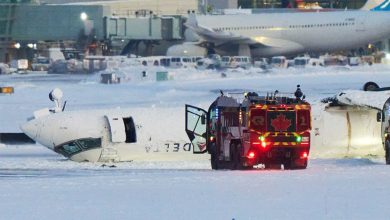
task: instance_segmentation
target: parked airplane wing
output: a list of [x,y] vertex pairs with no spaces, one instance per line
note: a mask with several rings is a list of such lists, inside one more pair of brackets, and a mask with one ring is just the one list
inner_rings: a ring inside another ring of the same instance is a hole
[[288,48],[294,50],[303,48],[303,46],[295,42],[290,41],[281,39],[258,36],[254,38],[247,37],[220,30],[214,30],[204,26],[200,25],[199,26],[195,13],[190,13],[187,22],[186,21],[185,26],[192,30],[206,42],[211,42],[218,46],[225,44],[245,44],[249,45],[253,47],[273,47]]
[[221,45],[226,43],[233,42],[240,43],[242,40],[242,43],[246,42],[251,39],[223,31],[217,31],[210,29],[210,28],[199,25],[195,14],[191,13],[188,18],[187,23],[186,21],[185,26],[193,31],[198,35],[205,41],[214,43],[217,45]]

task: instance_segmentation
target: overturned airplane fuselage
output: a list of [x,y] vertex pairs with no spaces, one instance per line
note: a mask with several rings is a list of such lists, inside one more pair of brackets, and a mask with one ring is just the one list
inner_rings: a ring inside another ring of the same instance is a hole
[[[181,110],[170,111],[150,109],[146,117],[144,110],[134,114],[134,109],[64,111],[58,106],[53,110],[46,109],[34,112],[34,118],[21,126],[22,130],[35,141],[60,154],[75,161],[104,162],[111,161],[115,162],[139,160],[143,161],[154,160],[160,161],[167,160],[181,161],[190,160],[209,160],[209,154],[197,155],[192,153],[192,145],[186,142],[187,138],[180,125],[184,125],[184,118],[180,114]],[[380,155],[385,155],[384,145],[388,136],[390,95],[390,91],[370,92],[350,90],[342,93],[324,103],[319,103],[312,105],[311,155],[315,157],[334,157]]]
[[[47,113],[37,117],[37,116],[21,126],[21,129],[31,138],[42,145],[74,161],[81,162],[114,162],[137,161],[162,161],[203,159],[200,157],[192,154],[192,145],[183,139],[173,138],[169,139],[155,133],[156,127],[159,125],[152,120],[137,121],[133,118],[130,110],[122,109],[117,109],[113,110],[101,110],[69,111],[54,113],[47,112]],[[163,124],[165,119],[161,119]]]
[[389,117],[390,91],[384,91],[377,92],[371,91],[362,91],[351,90],[345,91],[321,104],[317,105],[313,112],[313,125],[312,136],[313,154],[318,156],[325,157],[363,156],[372,155],[384,155],[384,145],[387,134],[387,129],[389,126]]

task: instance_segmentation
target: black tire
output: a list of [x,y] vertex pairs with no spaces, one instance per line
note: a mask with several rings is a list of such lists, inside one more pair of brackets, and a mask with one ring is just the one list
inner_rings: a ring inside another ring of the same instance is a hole
[[217,157],[214,152],[213,154],[212,152],[211,157],[211,168],[214,170],[218,170],[219,168],[218,164]]
[[231,149],[231,169],[234,170],[238,170],[243,169],[241,157],[241,145],[240,143],[236,144],[233,143],[229,146],[231,146],[230,151]]
[[272,165],[269,163],[264,163],[264,169],[271,169]]
[[218,159],[218,157],[216,153],[216,149],[215,144],[212,144],[210,147],[210,151],[211,157],[210,162],[211,160],[211,167],[213,170],[217,170],[220,169],[220,165]]
[[388,140],[386,140],[385,143],[385,154],[386,164],[389,165],[390,165],[390,141]]
[[374,82],[370,81],[370,82],[365,83],[363,87],[363,90],[366,91],[375,91],[380,88],[379,85]]
[[287,160],[286,158],[283,164],[284,169],[287,170],[294,169],[294,160],[292,158],[288,158]]
[[308,158],[304,159],[304,161],[303,165],[299,165],[293,164],[293,168],[291,169],[306,169],[308,164],[308,159],[306,159]]
[[[290,170],[299,169],[306,169],[308,164],[308,159],[306,158],[304,159],[303,160],[303,165],[302,163],[298,164],[297,164],[295,159],[291,159],[288,163],[284,164],[284,168],[287,169],[292,169]],[[300,158],[299,160],[301,160]],[[287,166],[285,165],[287,164]]]

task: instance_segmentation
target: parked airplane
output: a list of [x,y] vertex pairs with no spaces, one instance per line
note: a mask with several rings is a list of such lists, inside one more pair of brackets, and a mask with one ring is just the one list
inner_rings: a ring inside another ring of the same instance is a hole
[[313,12],[294,12],[224,15],[215,15],[197,16],[191,12],[186,23],[188,36],[198,42],[187,42],[183,44],[172,46],[168,51],[169,55],[175,54],[188,55],[193,51],[206,50],[205,48],[212,48],[219,54],[235,54],[247,56],[261,57],[281,55],[290,55],[308,52],[327,52],[354,49],[364,46],[368,44],[380,41],[390,37],[390,26],[388,25],[390,21],[390,5],[388,0],[368,11],[364,10],[321,11]]

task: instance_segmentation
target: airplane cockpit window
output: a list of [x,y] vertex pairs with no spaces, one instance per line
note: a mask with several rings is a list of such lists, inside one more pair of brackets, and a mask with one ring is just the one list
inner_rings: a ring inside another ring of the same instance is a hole
[[91,138],[87,139],[83,139],[77,140],[78,145],[84,150],[85,150],[93,148],[101,147],[101,140],[100,138],[94,139],[95,138]]
[[81,151],[80,147],[74,142],[70,142],[61,146],[61,149],[64,154],[71,155],[77,153]]
[[83,139],[75,140],[59,145],[54,148],[55,152],[59,153],[65,156],[65,157],[69,157],[75,154],[79,153],[83,151],[89,150],[94,148],[98,148],[102,146],[101,138],[85,138]]

